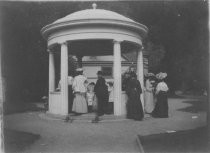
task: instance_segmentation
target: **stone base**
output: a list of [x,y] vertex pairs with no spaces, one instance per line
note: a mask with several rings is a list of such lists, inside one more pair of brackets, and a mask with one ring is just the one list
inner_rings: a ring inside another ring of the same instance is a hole
[[[74,122],[90,122],[95,118],[95,114],[93,113],[87,113],[89,114],[84,114],[76,116],[75,116],[72,114],[68,115],[73,121]],[[122,115],[123,116],[107,115],[106,114],[104,115],[99,117],[101,123],[102,122],[109,122],[122,121],[129,120],[125,118],[127,117]],[[44,113],[40,113],[39,116],[39,117],[46,120],[57,120],[64,121],[67,116],[62,115],[52,114],[48,112]]]

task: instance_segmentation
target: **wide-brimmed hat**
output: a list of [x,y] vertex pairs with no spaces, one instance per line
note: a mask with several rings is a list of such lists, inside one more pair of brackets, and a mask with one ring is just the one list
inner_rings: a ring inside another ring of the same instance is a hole
[[156,78],[160,80],[165,79],[167,77],[167,73],[159,72],[161,73],[156,74]]
[[145,77],[149,77],[156,76],[152,73],[147,73],[146,72]]

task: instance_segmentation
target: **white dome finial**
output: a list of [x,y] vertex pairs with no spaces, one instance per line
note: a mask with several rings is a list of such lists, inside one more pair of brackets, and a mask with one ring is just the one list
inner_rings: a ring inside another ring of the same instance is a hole
[[97,5],[98,4],[94,3],[92,5],[93,9],[96,9]]

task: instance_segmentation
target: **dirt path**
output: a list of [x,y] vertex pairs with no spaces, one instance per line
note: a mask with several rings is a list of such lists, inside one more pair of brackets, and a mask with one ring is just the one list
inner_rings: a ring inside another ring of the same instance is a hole
[[161,133],[165,133],[171,130],[177,131],[197,128],[205,125],[206,118],[205,107],[205,102],[197,99],[170,99],[169,102],[170,113],[170,117],[166,119],[145,118],[145,120],[140,122],[139,121],[125,120],[120,121],[116,122],[103,122],[98,124],[94,124],[86,122],[80,122],[66,123],[60,120],[52,120],[41,118],[40,117],[41,112],[33,112],[14,114],[5,116],[5,127],[8,129],[13,129],[19,131],[40,135],[40,139],[31,145],[25,146],[24,151],[28,153],[31,152],[139,152],[138,147],[136,141],[137,134],[146,135],[156,134]]

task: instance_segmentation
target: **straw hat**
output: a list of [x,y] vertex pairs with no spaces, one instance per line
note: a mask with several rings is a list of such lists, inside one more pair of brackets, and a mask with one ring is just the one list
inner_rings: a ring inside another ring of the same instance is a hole
[[144,75],[146,76],[144,77],[149,77],[156,76],[152,73],[148,73]]
[[159,72],[161,73],[156,74],[156,78],[160,80],[161,80],[167,77],[167,73]]

